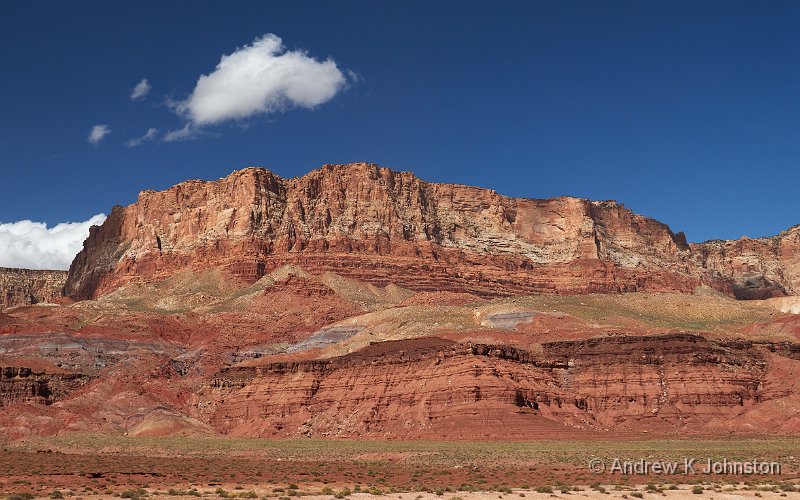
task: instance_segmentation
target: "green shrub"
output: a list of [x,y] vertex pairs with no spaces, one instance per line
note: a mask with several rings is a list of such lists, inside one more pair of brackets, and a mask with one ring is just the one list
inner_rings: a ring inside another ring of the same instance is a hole
[[552,487],[548,486],[540,486],[535,488],[535,491],[539,493],[553,493],[553,491]]
[[635,498],[643,498],[643,494],[641,492],[635,491],[636,492],[631,492],[631,494],[630,495]]
[[692,493],[695,494],[703,494],[704,491],[701,485],[695,485],[692,489]]
[[147,491],[141,488],[134,490],[128,490],[124,491],[119,495],[123,498],[128,498],[133,500],[137,500],[148,495]]

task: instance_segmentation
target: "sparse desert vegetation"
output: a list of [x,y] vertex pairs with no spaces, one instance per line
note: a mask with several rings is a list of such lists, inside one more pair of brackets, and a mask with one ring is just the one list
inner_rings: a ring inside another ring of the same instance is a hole
[[[686,440],[590,440],[510,442],[419,441],[359,441],[299,439],[281,440],[198,438],[131,438],[96,435],[70,435],[5,443],[0,455],[0,493],[8,497],[25,498],[24,494],[54,498],[119,496],[125,498],[215,497],[224,498],[286,498],[297,497],[356,498],[391,497],[412,500],[418,497],[474,500],[502,496],[582,496],[642,498],[650,495],[709,494],[724,487],[749,496],[791,494],[798,486],[786,477],[797,477],[800,440],[793,438]],[[611,459],[618,456],[629,457],[655,456],[664,460],[711,456],[745,460],[754,456],[782,462],[784,474],[780,477],[713,477],[719,484],[702,483],[708,476],[626,476],[590,473],[587,465],[592,458]]]

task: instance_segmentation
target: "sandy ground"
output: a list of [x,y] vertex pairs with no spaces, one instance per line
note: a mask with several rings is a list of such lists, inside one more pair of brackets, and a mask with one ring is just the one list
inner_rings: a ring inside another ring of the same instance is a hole
[[[547,498],[582,499],[632,499],[636,498],[699,499],[730,500],[750,498],[772,499],[800,497],[800,492],[791,491],[785,492],[774,485],[764,485],[749,488],[741,484],[720,486],[716,490],[706,486],[702,493],[692,493],[693,485],[677,485],[677,490],[649,491],[644,487],[617,489],[613,486],[605,486],[600,489],[593,489],[587,486],[579,487],[579,491],[570,491],[566,493],[556,490],[552,493],[529,490],[514,490],[510,493],[506,492],[446,492],[441,495],[430,492],[418,492],[385,494],[353,493],[346,497],[351,500],[373,500],[382,499],[405,500],[454,500],[537,499]],[[224,492],[208,488],[198,488],[198,494],[191,495],[187,493],[191,488],[172,494],[152,488],[147,490],[147,495],[138,498],[159,499],[171,499],[200,497],[213,498],[272,498],[276,500],[292,498],[270,489],[258,488],[251,490],[241,490],[231,489]],[[68,498],[89,500],[119,498],[121,494],[128,498],[137,498],[134,494],[118,492],[101,494],[62,490],[63,497]],[[300,493],[303,499],[312,500],[333,500],[336,496]],[[50,493],[38,492],[37,498],[50,498]]]

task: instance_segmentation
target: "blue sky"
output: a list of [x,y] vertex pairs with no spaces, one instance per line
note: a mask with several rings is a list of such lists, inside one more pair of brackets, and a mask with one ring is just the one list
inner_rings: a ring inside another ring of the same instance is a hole
[[[202,2],[43,2],[14,0],[0,3],[0,107],[1,223],[30,219],[50,224],[85,220],[118,204],[130,204],[142,189],[162,189],[188,178],[216,179],[247,165],[264,166],[290,178],[326,163],[369,161],[412,172],[427,180],[485,186],[508,195],[541,198],[562,195],[619,200],[638,213],[660,219],[693,241],[774,234],[800,221],[797,205],[800,93],[800,2],[604,1]],[[320,66],[329,60],[343,77],[294,100],[280,95],[275,106],[256,102],[257,111],[240,118],[204,112],[191,100],[200,76],[212,74],[222,58],[268,34],[279,36],[285,48],[274,55],[293,54]],[[166,142],[164,134],[188,126],[193,138]],[[86,140],[95,125],[107,125],[110,131],[95,145]],[[150,92],[135,101],[130,97],[135,86],[147,78]],[[127,142],[156,129],[135,148]]]

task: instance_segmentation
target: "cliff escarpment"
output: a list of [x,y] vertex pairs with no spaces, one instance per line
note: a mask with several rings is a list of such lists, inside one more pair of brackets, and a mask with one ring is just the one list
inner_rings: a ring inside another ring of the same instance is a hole
[[327,165],[300,178],[283,179],[263,168],[246,168],[217,181],[187,181],[162,192],[142,191],[137,202],[127,207],[116,207],[102,226],[94,228],[71,267],[65,289],[67,296],[77,299],[95,298],[131,281],[169,276],[178,270],[222,267],[235,277],[249,284],[282,265],[295,264],[312,273],[329,271],[376,284],[394,283],[416,291],[445,290],[495,296],[535,293],[578,293],[643,291],[690,291],[703,284],[739,298],[763,298],[797,293],[800,288],[800,227],[795,227],[775,237],[688,245],[683,235],[657,221],[635,214],[616,202],[598,202],[568,197],[543,200],[505,197],[489,189],[425,182],[409,172],[397,172],[368,163]]

